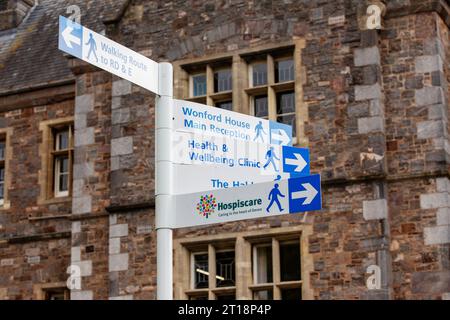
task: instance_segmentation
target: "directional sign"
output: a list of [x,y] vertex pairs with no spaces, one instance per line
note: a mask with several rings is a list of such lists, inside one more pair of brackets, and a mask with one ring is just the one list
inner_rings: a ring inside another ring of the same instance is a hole
[[228,167],[216,165],[195,165],[173,164],[173,174],[176,179],[176,183],[173,183],[173,189],[171,193],[176,195],[183,194],[187,194],[197,192],[203,192],[211,190],[235,188],[245,186],[266,182],[285,180],[289,178],[289,174],[283,173],[272,175],[261,175],[258,170],[250,169],[243,167]]
[[247,141],[183,132],[174,132],[172,136],[173,140],[171,149],[172,153],[171,160],[175,169],[174,175],[178,181],[174,185],[174,194],[189,193],[222,188],[234,187],[242,185],[285,179],[292,177],[310,175],[309,156],[309,150],[287,146],[267,145]]
[[265,144],[282,145],[292,145],[292,127],[287,125],[243,114],[196,103],[179,100],[174,100],[174,127],[175,131],[191,132],[241,140]]
[[181,164],[204,165],[215,165],[227,167],[243,167],[248,168],[250,174],[257,173],[265,175],[276,175],[280,173],[290,173],[291,177],[309,175],[309,149],[286,146],[270,145],[230,138],[185,132],[174,132],[172,136],[172,162]]
[[59,20],[59,49],[78,58],[136,84],[146,89],[158,94],[158,63],[111,40],[60,15]]
[[174,228],[179,228],[197,226],[256,218],[269,217],[285,214],[296,213],[319,210],[322,208],[320,175],[305,176],[307,177],[292,178],[288,180],[255,184],[250,186],[228,189],[214,190],[207,192],[179,195],[175,197],[175,218],[172,222]]

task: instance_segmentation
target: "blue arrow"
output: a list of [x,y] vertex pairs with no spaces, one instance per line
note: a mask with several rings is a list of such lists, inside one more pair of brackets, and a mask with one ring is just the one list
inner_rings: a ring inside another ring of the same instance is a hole
[[270,136],[271,144],[280,145],[292,145],[292,128],[291,126],[276,122],[272,121],[270,121]]
[[287,146],[283,146],[283,151],[282,149],[283,157],[283,172],[290,173],[292,178],[297,177],[309,175],[310,173],[309,149],[303,148],[299,148]]
[[319,210],[322,208],[321,185],[320,174],[313,175],[304,177],[294,178],[288,180],[289,195],[289,213],[295,213],[309,211]]

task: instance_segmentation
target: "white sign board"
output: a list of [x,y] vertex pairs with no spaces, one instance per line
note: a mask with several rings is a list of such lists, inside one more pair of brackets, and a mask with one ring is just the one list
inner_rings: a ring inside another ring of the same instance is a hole
[[60,15],[59,20],[59,49],[78,58],[109,72],[129,81],[157,94],[159,93],[158,86],[158,63],[134,51],[103,36]]
[[275,182],[260,183],[248,186],[229,189],[223,189],[200,193],[187,194],[175,196],[175,218],[172,223],[174,228],[198,226],[242,220],[275,216],[279,215],[319,210],[322,208],[320,174]]
[[287,125],[243,114],[196,103],[180,100],[174,100],[174,131],[189,132],[221,137],[228,139],[236,139],[264,144],[281,145],[292,145],[292,127]]

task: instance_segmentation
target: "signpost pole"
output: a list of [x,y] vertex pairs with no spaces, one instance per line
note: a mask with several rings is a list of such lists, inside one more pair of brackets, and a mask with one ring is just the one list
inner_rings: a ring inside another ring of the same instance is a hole
[[174,202],[172,198],[173,169],[171,163],[171,156],[170,151],[172,130],[173,98],[173,66],[169,63],[159,63],[159,94],[156,99],[156,140],[155,144],[156,170],[156,179],[155,192],[156,196],[155,211],[155,220],[157,235],[157,300],[173,300],[173,254],[172,231],[173,225],[172,220],[175,214],[174,209]]

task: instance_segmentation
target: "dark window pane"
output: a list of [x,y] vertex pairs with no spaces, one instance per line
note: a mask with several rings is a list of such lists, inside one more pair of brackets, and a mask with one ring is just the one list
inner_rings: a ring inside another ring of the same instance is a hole
[[216,287],[226,287],[235,285],[235,251],[229,251],[227,252],[220,252],[216,253]]
[[277,114],[280,114],[291,113],[295,112],[295,93],[293,92],[283,92],[277,94]]
[[56,290],[48,291],[46,293],[46,300],[64,300],[66,299],[65,290],[61,289],[62,290],[58,290],[54,289]]
[[204,74],[200,74],[202,75],[197,75],[192,77],[193,85],[193,95],[194,97],[206,95],[206,75]]
[[208,255],[206,254],[196,254],[198,255],[194,255],[194,289],[197,289],[208,288],[209,285],[208,280],[209,271],[208,270]]
[[287,243],[280,243],[280,261],[281,281],[292,281],[301,280],[300,265],[300,249],[299,242],[289,242]]
[[268,115],[268,99],[266,95],[262,95],[264,96],[255,96],[254,99],[255,116],[258,117],[267,117]]
[[5,158],[5,142],[0,142],[0,160],[4,160]]
[[267,83],[267,64],[265,63],[261,63],[257,64],[252,65],[252,77],[253,83],[251,84],[255,87],[257,86],[266,85]]
[[256,283],[259,284],[266,283],[270,283],[273,281],[272,256],[272,246],[257,246],[255,250],[256,250],[256,261],[254,261],[256,268]]
[[217,296],[217,300],[236,300],[235,295],[236,294],[222,294],[224,295],[219,295]]
[[281,299],[284,300],[300,300],[302,299],[301,288],[297,288],[293,289],[282,289],[281,292]]
[[230,69],[226,69],[228,70],[220,70],[214,73],[214,92],[231,91],[232,89],[232,73]]
[[66,174],[61,174],[59,178],[59,192],[68,191],[68,175]]
[[59,157],[60,169],[60,174],[64,174],[68,173],[69,161],[68,157],[61,157],[60,159]]
[[4,198],[4,168],[2,167],[0,167],[0,200],[3,200]]
[[57,133],[57,137],[56,141],[57,145],[56,146],[56,150],[65,150],[69,148],[69,131],[62,131]]
[[231,112],[232,108],[232,101],[223,101],[225,102],[220,102],[216,103],[216,107],[222,109],[226,110],[230,110]]
[[253,297],[254,300],[273,300],[273,291],[271,290],[264,290],[262,291],[258,291],[254,292]]
[[281,61],[277,61],[276,64],[276,74],[275,72],[276,78],[276,83],[281,82],[292,81],[295,79],[294,70],[294,61],[292,60],[283,60]]
[[293,129],[292,136],[295,137],[296,137],[296,116],[295,114],[291,114],[293,115],[279,116],[277,118],[277,122],[278,122],[292,126],[292,131]]

